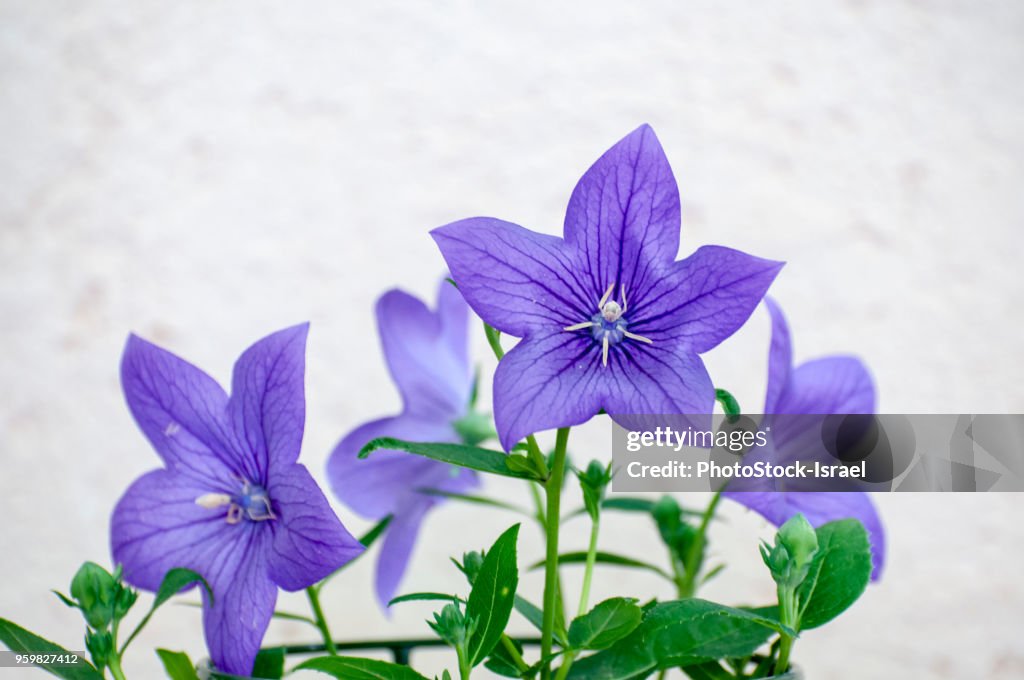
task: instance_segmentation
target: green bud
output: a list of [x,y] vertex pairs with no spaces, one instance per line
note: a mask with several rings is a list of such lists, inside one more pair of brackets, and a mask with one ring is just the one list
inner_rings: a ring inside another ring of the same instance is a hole
[[72,596],[76,601],[90,627],[96,630],[101,630],[107,627],[114,617],[115,605],[120,586],[113,576],[100,566],[92,562],[86,562],[80,568],[73,579],[70,588]]
[[611,466],[603,464],[594,459],[585,470],[576,473],[580,483],[586,509],[591,518],[596,521],[599,516],[601,503],[604,497],[607,486],[611,480]]
[[111,634],[107,631],[87,631],[85,638],[86,647],[90,654],[97,669],[102,669],[108,662],[113,646],[113,642]]
[[467,577],[468,581],[471,586],[475,583],[476,578],[483,564],[484,556],[481,552],[474,551],[463,554],[462,569]]
[[131,588],[119,583],[114,605],[114,618],[118,620],[122,619],[128,612],[137,600],[138,592]]
[[475,623],[464,614],[456,604],[448,604],[441,611],[434,614],[434,622],[428,621],[428,625],[437,633],[439,637],[455,648],[463,647],[468,641],[476,628]]
[[783,524],[777,535],[777,543],[785,547],[792,559],[796,570],[801,571],[808,567],[818,550],[818,544],[816,532],[803,515],[798,513]]

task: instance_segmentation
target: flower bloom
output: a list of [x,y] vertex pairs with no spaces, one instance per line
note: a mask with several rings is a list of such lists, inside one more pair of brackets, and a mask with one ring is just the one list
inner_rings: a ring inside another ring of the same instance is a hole
[[710,414],[715,392],[699,354],[716,346],[744,324],[783,264],[718,246],[703,247],[679,262],[680,209],[677,185],[663,151],[651,127],[643,125],[612,147],[584,174],[569,199],[562,238],[532,232],[514,224],[484,217],[465,219],[433,230],[433,235],[466,301],[486,322],[503,332],[524,339],[500,361],[493,382],[495,421],[502,445],[508,451],[524,436],[546,429],[581,424],[603,409],[611,415],[648,414]]
[[[794,368],[792,361],[792,343],[788,325],[780,307],[769,297],[765,302],[771,316],[772,328],[765,407],[764,414],[870,414],[875,412],[875,389],[870,375],[864,363],[852,356],[830,356],[808,361]],[[885,534],[880,518],[868,495],[862,492],[740,491],[732,490],[722,494],[761,514],[778,527],[798,513],[802,513],[814,527],[839,519],[854,518],[862,522],[868,532],[872,549],[873,581],[880,577],[885,562]],[[786,460],[791,454],[801,454],[801,434],[790,427],[772,433],[769,438],[776,460]],[[738,479],[740,488],[750,484]],[[803,421],[796,420],[785,423],[798,424]]]
[[403,408],[401,414],[368,422],[343,437],[328,461],[328,478],[336,497],[362,516],[376,520],[392,515],[377,562],[376,592],[383,607],[392,599],[407,568],[423,518],[442,498],[422,492],[424,488],[462,494],[478,484],[475,472],[399,451],[380,450],[364,461],[357,458],[360,449],[372,439],[387,436],[411,441],[458,442],[462,439],[454,426],[468,411],[474,380],[468,354],[468,309],[459,292],[446,281],[440,284],[437,311],[432,311],[418,299],[397,289],[387,292],[378,301],[376,308],[379,334],[389,371],[402,396]]
[[277,331],[247,349],[235,363],[231,397],[206,373],[174,355],[135,336],[129,337],[122,360],[121,377],[126,399],[135,420],[167,466],[136,479],[117,504],[111,521],[112,558],[123,566],[125,580],[137,587],[155,592],[167,570],[182,566],[203,575],[214,592],[212,604],[204,591],[203,621],[208,649],[218,670],[248,676],[273,612],[279,587],[292,591],[311,586],[361,553],[363,547],[343,526],[305,467],[297,463],[304,429],[304,355],[308,324]]

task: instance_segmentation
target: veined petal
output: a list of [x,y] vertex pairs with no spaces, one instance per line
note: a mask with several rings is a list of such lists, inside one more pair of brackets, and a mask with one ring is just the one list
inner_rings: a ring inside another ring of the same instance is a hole
[[286,467],[295,462],[300,451],[304,425],[305,409],[304,383],[305,351],[308,324],[301,324],[274,333],[255,343],[240,356],[234,367],[231,396],[228,408],[238,439],[246,445],[248,454],[244,461],[246,475],[251,482],[267,483],[267,472],[270,465]]
[[[377,519],[396,513],[418,489],[428,483],[435,484],[452,475],[453,466],[404,452],[385,450],[376,451],[368,458],[360,460],[357,456],[362,447],[371,440],[380,437],[391,437],[411,441],[436,442],[455,442],[459,439],[450,424],[406,415],[374,420],[357,428],[343,438],[329,458],[327,469],[328,480],[336,497],[362,516]],[[463,471],[458,474],[475,480],[475,473]]]
[[205,576],[210,570],[216,555],[224,551],[242,527],[226,524],[224,510],[209,509],[196,505],[196,499],[208,493],[230,493],[231,489],[209,485],[193,476],[166,470],[157,470],[145,474],[133,483],[118,502],[111,519],[111,542],[113,562],[123,565],[126,582],[151,592],[158,589],[166,572],[177,567],[191,569]]
[[765,297],[764,301],[771,316],[771,336],[768,365],[768,375],[764,414],[772,414],[777,412],[778,401],[786,387],[792,367],[792,346],[789,328],[784,315],[778,304],[771,297]]
[[878,580],[884,567],[886,554],[885,532],[875,507],[868,494],[861,492],[727,492],[724,495],[759,513],[775,526],[780,526],[797,513],[803,513],[812,526],[817,527],[832,521],[851,518],[861,521],[868,533],[871,545],[873,570],[872,579]]
[[203,371],[175,355],[134,335],[129,336],[123,353],[121,365],[121,380],[127,403],[136,421],[157,452],[171,469],[214,483],[238,472],[239,460],[224,415],[228,398],[223,389]]
[[544,430],[580,424],[595,415],[601,407],[600,373],[602,369],[600,352],[591,338],[563,332],[524,339],[500,361],[494,377],[494,404],[495,422],[501,444],[507,452],[525,436]]
[[220,551],[210,557],[212,563],[203,574],[215,594],[212,606],[204,589],[204,609],[203,618],[206,641],[211,658],[218,670],[231,674],[248,676],[252,674],[254,662],[275,607],[278,590],[268,576],[267,549],[272,537],[271,532],[257,523],[242,522],[234,527],[230,540]]
[[415,499],[411,499],[404,506],[397,510],[393,519],[389,524],[386,531],[376,565],[376,593],[381,606],[386,609],[388,603],[395,595],[409,564],[425,515],[436,501],[424,496]]
[[629,313],[630,330],[659,342],[675,342],[694,353],[703,353],[713,348],[743,325],[761,300],[784,263],[757,258],[732,249],[716,246],[704,246],[689,257],[672,265],[643,296],[631,302],[633,306]]
[[574,252],[559,238],[533,232],[514,224],[491,218],[479,217],[462,220],[431,231],[465,300],[482,319],[502,332],[521,338],[532,331],[543,330],[551,332],[593,316],[597,300],[579,269]]
[[669,265],[678,254],[680,233],[680,212],[678,188],[665,154],[653,130],[644,124],[622,139],[606,152],[587,170],[574,189],[567,208],[564,231],[566,242],[578,250],[587,272],[589,302],[597,301],[609,285],[625,286],[627,293],[639,294],[653,282],[653,269]]
[[281,588],[292,591],[307,587],[319,581],[362,553],[365,548],[346,529],[335,514],[321,490],[303,465],[295,464],[288,469],[276,471],[267,490],[279,516],[268,524],[274,534],[268,557],[269,576]]
[[830,356],[803,363],[791,372],[786,388],[780,396],[776,406],[776,412],[784,414],[869,414],[875,412],[875,389],[868,369],[858,358],[851,356]]
[[656,346],[620,345],[621,350],[611,353],[608,367],[599,372],[603,392],[602,406],[616,422],[631,429],[639,420],[623,416],[641,415],[684,415],[692,427],[705,430],[710,426],[715,394],[712,382],[701,359],[697,355]]
[[441,287],[438,312],[433,312],[419,299],[402,291],[392,290],[380,297],[376,307],[379,333],[390,373],[402,396],[406,412],[428,418],[452,420],[460,416],[467,407],[472,387],[473,375],[467,356],[468,335],[467,330],[468,308],[455,288],[445,281]]

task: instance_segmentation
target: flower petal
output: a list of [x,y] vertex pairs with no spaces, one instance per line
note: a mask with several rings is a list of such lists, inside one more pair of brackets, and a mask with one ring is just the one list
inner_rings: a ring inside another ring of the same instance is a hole
[[780,526],[797,513],[803,513],[812,526],[817,527],[831,521],[849,518],[860,520],[868,532],[872,550],[873,580],[878,580],[884,567],[886,554],[885,532],[875,507],[867,493],[859,492],[725,492],[724,495],[759,513],[774,525]]
[[610,148],[587,170],[574,189],[567,207],[564,230],[566,242],[578,250],[587,272],[591,304],[600,298],[609,285],[624,286],[628,292],[638,292],[650,286],[653,269],[671,263],[679,252],[680,210],[678,188],[665,154],[653,130],[647,125],[642,125]]
[[549,429],[580,424],[598,413],[601,406],[600,374],[601,358],[592,339],[572,333],[564,332],[524,339],[499,362],[494,378],[493,394],[495,422],[501,444],[507,452],[527,435]]
[[[328,462],[327,473],[331,488],[337,498],[362,516],[377,519],[396,513],[418,489],[428,485],[434,488],[452,476],[453,466],[404,452],[387,450],[377,450],[367,459],[358,459],[358,453],[365,444],[378,437],[390,437],[412,441],[439,442],[457,442],[458,437],[450,425],[407,415],[402,415],[369,422],[352,431],[337,445]],[[475,474],[464,470],[460,475],[475,481]]]
[[792,346],[789,328],[782,310],[772,298],[766,296],[764,300],[771,317],[771,341],[769,353],[767,388],[764,414],[775,414],[779,399],[786,387],[792,367]]
[[388,525],[382,544],[376,567],[376,593],[381,606],[386,609],[389,601],[394,597],[408,566],[421,526],[426,514],[436,501],[427,497],[422,496],[407,503],[395,513],[393,520]]
[[743,325],[756,307],[781,268],[783,263],[757,258],[732,249],[716,246],[704,246],[687,258],[672,264],[649,290],[631,300],[632,309],[627,312],[631,331],[652,339],[656,343],[677,343],[695,353],[703,353],[713,348]]
[[273,613],[277,597],[277,588],[269,578],[266,551],[272,535],[260,523],[244,522],[234,526],[230,541],[214,557],[214,563],[203,574],[214,592],[213,606],[203,590],[204,609],[203,616],[205,636],[211,658],[218,670],[232,674],[247,676],[252,674],[254,662]]
[[304,381],[305,351],[308,324],[301,324],[274,333],[255,343],[242,354],[235,364],[232,383],[232,392],[228,408],[238,439],[246,444],[249,455],[244,460],[244,471],[248,480],[266,485],[268,480],[267,471],[271,464],[286,467],[295,462],[299,454],[303,434],[305,411]]
[[205,576],[213,563],[213,557],[222,551],[240,527],[226,524],[226,509],[207,509],[196,504],[196,499],[205,494],[230,492],[224,487],[212,487],[190,475],[164,470],[156,470],[143,475],[132,484],[118,502],[111,519],[111,543],[113,562],[123,565],[126,581],[139,588],[156,592],[168,570],[179,567],[191,569]]
[[274,536],[269,555],[269,574],[271,579],[284,590],[293,591],[313,585],[362,553],[365,548],[346,529],[331,508],[324,494],[303,465],[295,464],[290,469],[277,471],[271,481],[268,491],[279,517],[270,523]]
[[559,238],[533,232],[514,224],[491,218],[479,217],[458,221],[431,231],[465,300],[482,319],[502,332],[521,338],[537,329],[551,331],[589,319],[595,312],[598,299],[580,277],[574,252]]
[[791,373],[786,388],[778,399],[775,412],[785,414],[869,414],[875,412],[875,389],[868,369],[858,358],[850,356],[831,356],[802,363]]
[[445,281],[440,292],[439,312],[432,312],[417,298],[402,291],[392,290],[381,296],[376,307],[379,333],[390,373],[402,396],[406,412],[428,418],[453,420],[465,411],[471,393],[473,377],[467,356],[468,335],[466,325],[468,309],[455,288]]
[[121,365],[121,380],[127,403],[137,423],[158,453],[170,468],[212,483],[229,476],[238,468],[238,457],[231,443],[232,436],[225,424],[224,414],[228,398],[222,388],[209,376],[198,368],[173,354],[134,335],[130,335],[123,353]]

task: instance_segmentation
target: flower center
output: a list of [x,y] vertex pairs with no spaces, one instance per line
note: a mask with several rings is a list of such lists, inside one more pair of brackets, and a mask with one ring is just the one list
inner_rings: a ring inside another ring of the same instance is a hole
[[245,519],[251,521],[263,521],[276,519],[268,493],[262,486],[254,484],[246,480],[242,480],[242,485],[239,493],[232,495],[224,493],[214,493],[204,494],[195,500],[196,504],[208,509],[214,509],[227,506],[226,520],[228,524],[236,524]]
[[564,331],[572,332],[589,329],[593,339],[602,345],[602,365],[607,366],[610,347],[618,344],[627,338],[648,344],[652,344],[652,340],[643,336],[632,333],[627,330],[628,323],[624,316],[628,308],[624,286],[620,287],[622,305],[610,298],[616,286],[612,283],[597,304],[598,311],[587,321],[565,327]]

